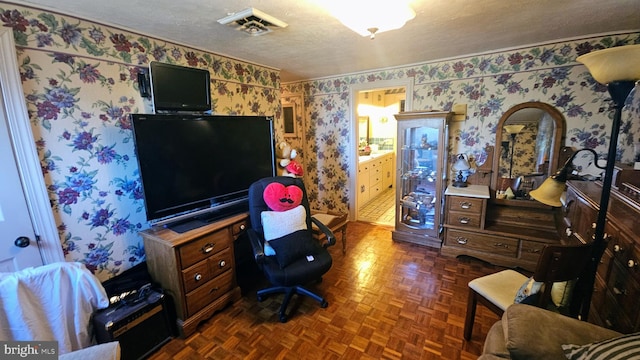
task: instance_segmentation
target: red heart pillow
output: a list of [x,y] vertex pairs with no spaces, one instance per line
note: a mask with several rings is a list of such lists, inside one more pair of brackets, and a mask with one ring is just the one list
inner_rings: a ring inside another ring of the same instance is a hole
[[280,183],[274,182],[267,185],[263,193],[263,199],[269,208],[274,211],[284,211],[292,209],[301,204],[303,195],[302,191],[298,186],[292,185],[286,187]]

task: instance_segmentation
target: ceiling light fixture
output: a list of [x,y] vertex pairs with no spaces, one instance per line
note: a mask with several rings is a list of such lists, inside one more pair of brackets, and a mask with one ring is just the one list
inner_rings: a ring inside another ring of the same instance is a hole
[[377,34],[384,32],[401,28],[410,20],[417,16],[410,6],[410,0],[401,0],[381,2],[372,2],[369,0],[352,0],[348,1],[338,0],[321,1],[329,13],[336,18],[343,24],[353,31],[363,36],[368,36],[373,40]]
[[235,26],[236,30],[242,31],[250,35],[255,36],[262,35],[271,32],[273,27],[280,28],[284,28],[288,26],[288,24],[255,8],[248,8],[238,12],[230,14],[223,18],[218,20],[219,24]]

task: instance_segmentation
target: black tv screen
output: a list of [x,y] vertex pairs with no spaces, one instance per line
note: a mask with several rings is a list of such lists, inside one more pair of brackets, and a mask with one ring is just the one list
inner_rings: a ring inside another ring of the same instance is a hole
[[211,110],[210,79],[210,74],[208,70],[175,65],[153,61],[149,66],[152,102],[154,107],[155,112],[204,112]]
[[143,189],[147,219],[152,224],[163,224],[208,212],[222,211],[231,205],[246,204],[249,185],[260,178],[275,176],[273,123],[272,118],[263,116],[208,116],[165,114],[131,114],[137,160]]

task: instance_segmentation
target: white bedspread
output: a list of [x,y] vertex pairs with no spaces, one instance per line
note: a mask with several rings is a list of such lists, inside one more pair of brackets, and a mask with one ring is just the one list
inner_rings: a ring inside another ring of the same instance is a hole
[[30,268],[13,273],[0,273],[0,340],[41,341],[58,341],[58,352],[62,354],[92,345],[91,320],[92,313],[97,309],[108,307],[109,303],[105,290],[99,280],[81,263],[69,262],[62,262],[34,268]]

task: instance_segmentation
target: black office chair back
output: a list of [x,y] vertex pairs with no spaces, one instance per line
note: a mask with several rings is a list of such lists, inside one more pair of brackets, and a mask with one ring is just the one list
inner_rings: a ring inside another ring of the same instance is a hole
[[264,233],[261,221],[261,212],[270,210],[263,198],[263,194],[266,186],[275,181],[287,186],[295,185],[302,189],[303,196],[301,204],[305,207],[307,216],[306,220],[308,229],[311,229],[311,221],[310,208],[305,188],[302,179],[283,176],[274,177],[264,178],[257,181],[250,186],[248,195],[249,199],[249,209],[251,226],[257,234],[263,236]]

